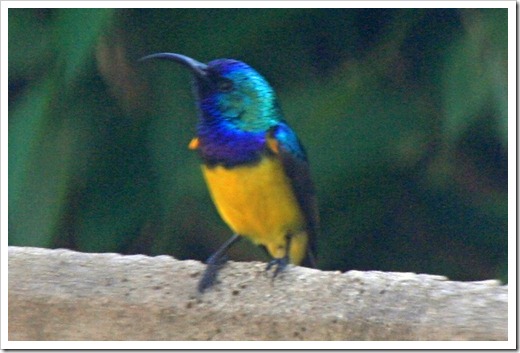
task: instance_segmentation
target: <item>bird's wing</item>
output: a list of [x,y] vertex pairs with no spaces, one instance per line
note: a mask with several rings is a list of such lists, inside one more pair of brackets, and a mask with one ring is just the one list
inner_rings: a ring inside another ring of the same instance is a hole
[[290,180],[298,202],[306,220],[309,240],[308,252],[303,264],[307,266],[315,267],[316,249],[316,243],[319,221],[319,217],[317,203],[314,186],[310,176],[309,165],[307,161],[306,153],[296,135],[286,123],[281,123],[270,129],[267,136],[267,145],[270,151],[280,157],[286,174]]

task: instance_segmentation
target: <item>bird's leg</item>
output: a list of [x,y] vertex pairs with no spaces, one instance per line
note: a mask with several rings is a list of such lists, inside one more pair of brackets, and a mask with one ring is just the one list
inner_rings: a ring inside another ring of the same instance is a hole
[[289,262],[289,253],[291,238],[292,238],[290,234],[286,234],[286,242],[285,253],[284,257],[280,258],[276,258],[272,260],[268,263],[266,267],[266,271],[269,271],[273,266],[277,266],[274,270],[273,277],[272,276],[273,280],[277,277],[277,275],[283,271],[287,266]]
[[225,253],[231,246],[241,238],[239,234],[234,234],[231,238],[226,241],[215,253],[208,258],[206,262],[207,266],[205,271],[203,275],[198,284],[198,290],[201,294],[207,289],[213,285],[216,279],[218,272],[223,265],[227,262],[227,257]]

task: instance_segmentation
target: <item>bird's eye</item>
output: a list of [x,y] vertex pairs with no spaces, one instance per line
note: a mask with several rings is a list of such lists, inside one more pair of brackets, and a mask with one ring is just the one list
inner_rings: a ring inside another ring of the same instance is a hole
[[220,92],[230,92],[233,88],[233,82],[229,80],[225,79],[226,80],[221,80],[217,83],[217,87]]

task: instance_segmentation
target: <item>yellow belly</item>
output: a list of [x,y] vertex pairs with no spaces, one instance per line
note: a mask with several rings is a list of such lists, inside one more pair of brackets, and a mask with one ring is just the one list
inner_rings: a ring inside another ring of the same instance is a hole
[[286,235],[291,234],[289,258],[292,263],[299,264],[304,257],[307,244],[307,236],[305,232],[305,221],[289,181],[285,175],[281,163],[278,159],[265,157],[261,162],[252,166],[240,166],[227,169],[221,166],[212,167],[202,166],[203,173],[212,198],[220,215],[235,233],[248,237],[255,243],[264,245],[272,256],[276,258],[281,258],[285,256],[287,240]]

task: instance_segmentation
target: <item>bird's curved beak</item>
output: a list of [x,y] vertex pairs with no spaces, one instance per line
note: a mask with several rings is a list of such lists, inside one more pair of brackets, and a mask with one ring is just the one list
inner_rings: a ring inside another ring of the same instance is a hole
[[196,61],[196,60],[184,55],[175,53],[157,53],[142,57],[137,61],[143,61],[151,59],[160,59],[174,61],[183,65],[187,67],[199,78],[203,78],[203,79],[207,78],[207,65],[203,63]]

